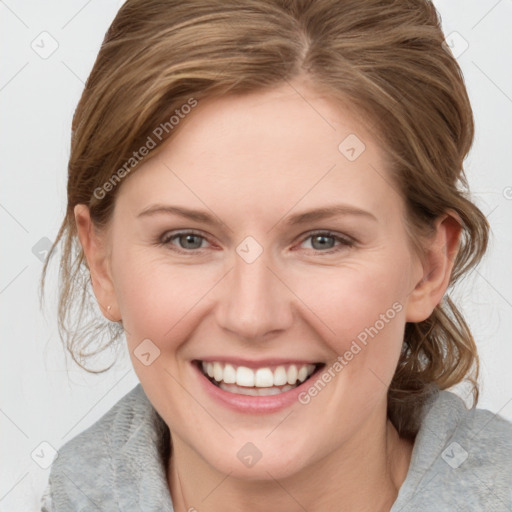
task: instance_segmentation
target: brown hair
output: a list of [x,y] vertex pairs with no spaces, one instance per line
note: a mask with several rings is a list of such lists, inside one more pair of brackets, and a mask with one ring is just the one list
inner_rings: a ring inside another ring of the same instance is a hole
[[[150,134],[188,102],[227,95],[241,94],[277,86],[301,74],[333,98],[345,102],[372,121],[371,132],[379,140],[389,162],[390,172],[407,205],[407,223],[415,245],[424,238],[437,217],[450,208],[459,215],[463,230],[461,244],[454,265],[450,286],[480,261],[487,247],[489,225],[483,213],[471,202],[462,164],[474,137],[473,115],[459,64],[443,43],[439,14],[429,0],[206,0],[128,0],[122,7],[107,32],[73,118],[71,151],[68,170],[67,212],[44,266],[41,284],[42,290],[50,256],[59,242],[63,243],[59,279],[59,334],[77,364],[110,346],[122,335],[122,328],[105,329],[104,320],[97,313],[90,316],[87,310],[96,306],[90,290],[90,276],[77,235],[73,210],[78,203],[88,205],[94,224],[100,228],[108,224],[121,183],[100,196],[96,191],[114,178],[137,150],[146,144]],[[466,379],[471,385],[475,405],[478,399],[478,358],[474,340],[461,313],[447,295],[426,321],[406,324],[402,354],[388,393],[388,415],[402,437],[413,437],[417,431],[422,405],[433,391],[448,388]],[[107,340],[98,350],[87,353],[82,350],[106,334]],[[169,127],[148,157],[155,155],[173,132]]]

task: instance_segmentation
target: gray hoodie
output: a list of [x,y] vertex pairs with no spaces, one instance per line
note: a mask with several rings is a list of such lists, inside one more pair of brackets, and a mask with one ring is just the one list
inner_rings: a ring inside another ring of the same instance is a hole
[[[42,498],[42,512],[103,511],[143,512],[172,512],[173,508],[166,477],[165,462],[169,448],[168,428],[149,401],[142,387],[140,383],[94,424],[61,447],[51,469],[48,485]],[[447,391],[440,391],[426,407],[420,429],[415,440],[410,466],[397,498],[390,512],[453,512],[512,511],[512,423],[486,410],[468,409],[457,395]]]

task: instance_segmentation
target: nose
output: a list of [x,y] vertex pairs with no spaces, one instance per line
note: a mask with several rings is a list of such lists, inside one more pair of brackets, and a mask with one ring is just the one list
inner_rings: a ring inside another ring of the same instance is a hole
[[248,263],[242,257],[235,255],[234,266],[223,281],[222,287],[219,291],[221,295],[216,307],[216,318],[220,327],[233,333],[239,338],[254,341],[263,339],[269,335],[288,329],[293,322],[293,292],[286,286],[284,276],[280,275],[280,271],[271,266],[265,251],[255,261]]

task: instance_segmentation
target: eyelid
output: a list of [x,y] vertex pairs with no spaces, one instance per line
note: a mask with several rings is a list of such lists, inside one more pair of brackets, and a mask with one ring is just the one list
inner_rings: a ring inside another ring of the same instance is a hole
[[304,234],[300,235],[299,239],[304,240],[313,236],[320,235],[326,235],[335,238],[339,239],[347,243],[356,243],[356,240],[352,237],[348,235],[341,233],[336,232],[328,229],[319,229],[305,232]]
[[[307,231],[299,236],[298,240],[304,241],[309,238],[321,234],[340,239],[347,243],[355,243],[355,240],[347,235],[339,234],[335,232],[328,230],[324,230],[320,229],[320,230]],[[184,230],[168,231],[164,232],[160,237],[160,239],[170,239],[176,236],[190,234],[194,234],[199,236],[209,241],[209,237],[201,231],[192,229]]]
[[201,236],[205,238],[208,238],[206,234],[203,232],[199,230],[197,230],[193,228],[188,228],[190,229],[184,229],[168,230],[164,231],[160,238],[176,236],[176,235],[187,234],[195,234]]
[[[300,245],[310,238],[319,235],[324,235],[339,241],[341,243],[329,249],[323,250],[308,249],[308,251],[312,251],[317,255],[325,255],[337,253],[344,249],[350,248],[356,245],[357,241],[352,237],[345,234],[339,233],[326,229],[318,229],[302,233],[298,238],[298,244]],[[190,255],[196,253],[201,254],[205,248],[192,249],[188,250],[171,244],[171,240],[183,235],[191,234],[196,235],[205,240],[211,245],[209,237],[202,231],[191,228],[187,229],[170,230],[163,233],[157,240],[158,245],[165,246],[173,245],[171,250],[179,254],[185,254]]]
[[[307,254],[317,256],[327,256],[335,255],[352,248],[358,244],[358,240],[344,233],[340,233],[327,229],[314,229],[303,233],[298,237],[298,242],[294,242],[294,248],[291,250],[297,250],[297,245],[301,245],[307,240],[318,235],[324,235],[339,241],[339,243],[328,249],[323,250],[313,249],[305,249]],[[202,247],[195,249],[184,249],[170,242],[182,235],[197,235],[209,244],[215,246],[210,240],[210,236],[198,229],[189,228],[183,229],[167,230],[157,238],[156,244],[162,247],[166,247],[178,255],[189,256],[195,255],[202,256],[208,247]]]
[[357,241],[353,238],[347,235],[339,233],[326,229],[319,229],[317,230],[309,231],[300,235],[299,240],[299,246],[307,240],[315,236],[319,235],[323,235],[327,237],[333,238],[341,243],[329,249],[323,250],[308,249],[308,251],[313,251],[317,255],[324,255],[335,254],[342,251],[343,249],[347,249],[352,247],[356,245]]
[[160,245],[164,246],[173,245],[173,250],[178,253],[185,254],[191,254],[195,252],[198,253],[204,250],[204,248],[196,249],[183,249],[173,244],[171,244],[171,240],[182,235],[196,235],[205,240],[211,245],[209,238],[206,234],[199,230],[195,229],[179,229],[173,230],[165,231],[162,235],[158,237],[157,242]]

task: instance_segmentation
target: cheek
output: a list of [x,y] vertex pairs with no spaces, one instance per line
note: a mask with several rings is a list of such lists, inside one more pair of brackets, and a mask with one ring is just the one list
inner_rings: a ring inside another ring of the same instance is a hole
[[356,265],[349,267],[334,269],[322,277],[317,273],[308,278],[302,277],[296,293],[314,313],[316,329],[343,366],[343,374],[353,382],[380,385],[379,381],[389,383],[394,373],[401,350],[405,323],[405,300],[408,292],[403,270],[407,263],[396,258],[389,258],[389,263],[384,259],[362,266]]
[[157,278],[158,274],[153,271],[150,265],[138,264],[136,255],[131,255],[117,265],[115,278],[116,292],[123,321],[126,331],[130,333],[153,339],[162,328],[157,321],[161,316],[160,311],[165,308],[165,304],[168,299],[169,289],[167,289],[167,295],[162,295],[166,287],[163,280]]
[[[284,280],[289,283],[294,293],[286,296],[300,308],[297,321],[312,324],[323,342],[336,354],[351,359],[349,367],[368,366],[378,359],[389,366],[397,358],[403,333],[404,317],[400,314],[405,290],[404,272],[396,270],[405,268],[405,261],[398,262],[396,254],[374,260],[349,264],[342,267],[312,267],[308,270],[282,270]],[[179,265],[168,261],[165,255],[155,257],[153,249],[132,247],[124,251],[119,244],[111,258],[117,297],[131,350],[144,339],[149,338],[162,350],[174,351],[189,338],[195,318],[198,322],[209,306],[208,293],[214,289],[224,271],[214,266]]]
[[294,289],[301,299],[325,325],[326,329],[331,332],[335,339],[345,340],[349,337],[355,337],[361,332],[377,323],[377,329],[382,330],[381,318],[388,320],[397,319],[397,314],[403,307],[406,289],[401,274],[388,268],[366,266],[365,268],[346,268],[334,269],[322,276],[317,272],[313,272],[307,278],[304,273]]
[[205,299],[209,290],[213,288],[215,281],[214,271],[205,272],[196,267],[170,264],[163,258],[148,255],[150,250],[143,249],[137,250],[132,249],[126,252],[127,256],[122,258],[113,256],[113,270],[116,293],[128,341],[131,346],[146,338],[151,339],[160,349],[173,347],[173,340],[186,339],[185,328],[194,314],[195,308],[200,308],[201,301]]

